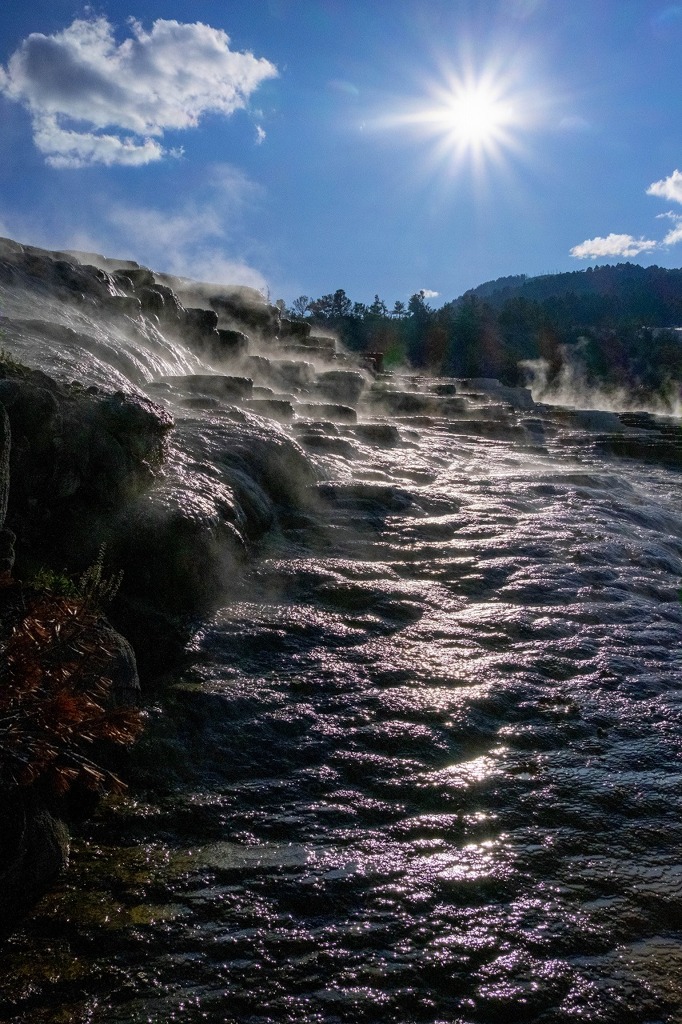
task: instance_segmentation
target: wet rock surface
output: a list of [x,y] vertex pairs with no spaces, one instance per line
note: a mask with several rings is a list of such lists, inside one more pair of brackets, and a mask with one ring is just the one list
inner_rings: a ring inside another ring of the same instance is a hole
[[[129,524],[150,588],[171,596],[152,642],[161,644],[188,577],[199,590],[227,552],[221,607],[198,616],[184,664],[149,701],[149,727],[131,766],[133,794],[81,828],[70,875],[4,948],[0,991],[14,1020],[73,1018],[120,1024],[171,1019],[350,1022],[528,1021],[532,1024],[673,1024],[679,1014],[681,781],[680,674],[682,534],[677,424],[594,411],[553,409],[488,379],[439,381],[366,369],[356,402],[331,386],[340,362],[333,339],[325,362],[305,330],[295,331],[254,296],[225,301],[185,282],[181,306],[213,309],[220,330],[240,330],[249,341],[234,360],[213,361],[187,333],[167,344],[144,315],[124,332],[117,320],[102,339],[90,314],[49,310],[68,321],[74,362],[86,336],[97,340],[87,382],[126,371],[131,392],[147,386],[175,421],[162,479],[134,500],[160,505]],[[170,521],[179,509],[207,548],[174,577]],[[253,396],[192,392],[191,377],[247,376]],[[48,333],[22,326],[16,337],[51,369],[58,356]],[[252,400],[288,403],[293,416],[283,425],[253,412]],[[18,324],[23,308],[5,291],[7,317]],[[181,404],[193,398],[214,400],[205,409]],[[143,274],[132,287],[154,287]]]

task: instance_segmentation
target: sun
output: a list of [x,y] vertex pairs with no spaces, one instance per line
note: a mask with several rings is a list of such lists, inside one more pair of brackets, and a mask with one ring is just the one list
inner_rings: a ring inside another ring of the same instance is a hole
[[422,139],[423,143],[424,168],[437,169],[450,179],[468,165],[482,182],[490,169],[504,167],[510,158],[514,159],[525,152],[526,140],[538,103],[537,88],[531,89],[518,70],[518,61],[510,71],[510,61],[500,58],[496,61],[491,60],[475,68],[470,61],[463,61],[458,70],[445,63],[441,66],[438,78],[424,81],[422,97],[407,99],[380,119],[380,125],[388,129],[404,131],[407,138]]
[[463,88],[454,94],[449,101],[439,110],[434,111],[436,120],[441,120],[444,131],[452,133],[454,142],[464,147],[481,148],[502,140],[505,130],[512,120],[512,111],[509,105],[484,84],[477,83]]
[[478,161],[499,158],[502,152],[512,147],[514,142],[514,132],[520,121],[519,110],[506,90],[502,81],[483,76],[481,77],[450,81],[446,87],[442,87],[434,94],[432,105],[422,109],[419,116],[423,127],[437,136],[439,147],[443,152],[449,152],[459,159],[469,156]]

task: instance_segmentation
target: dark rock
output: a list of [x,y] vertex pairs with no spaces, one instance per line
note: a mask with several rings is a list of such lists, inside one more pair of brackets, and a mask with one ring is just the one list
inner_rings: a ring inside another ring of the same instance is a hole
[[271,360],[268,370],[268,376],[280,386],[289,387],[304,387],[312,382],[315,376],[315,371],[312,363],[296,360]]
[[128,266],[124,269],[114,271],[113,276],[114,280],[123,286],[123,282],[129,281],[134,290],[153,287],[155,284],[155,278],[153,272],[147,268],[138,266]]
[[213,336],[217,329],[218,323],[218,317],[215,311],[206,309],[196,308],[187,308],[185,312],[184,322],[181,326],[192,335],[198,339],[209,338]]
[[341,437],[314,432],[299,434],[298,439],[306,448],[326,452],[324,453],[334,454],[353,459],[358,454],[352,443]]
[[[165,437],[173,422],[170,416],[146,398],[90,392],[77,386],[58,384],[41,371],[3,368],[0,377],[0,404],[6,412],[11,427],[10,478],[7,524],[17,535],[17,552],[20,564],[28,557],[29,562],[72,566],[77,570],[92,562],[103,537],[97,538],[97,519],[151,485],[162,462]],[[95,550],[86,546],[89,533]]]
[[401,513],[414,504],[414,499],[408,491],[390,484],[380,484],[371,482],[337,483],[322,482],[318,487],[319,492],[324,498],[342,506],[374,514]]
[[314,419],[327,419],[333,422],[355,423],[357,419],[357,414],[355,410],[349,407],[341,405],[321,403],[303,403],[296,404],[295,411],[297,415]]
[[4,405],[0,402],[0,529],[4,525],[7,509],[9,490],[10,453],[11,435],[10,423]]
[[16,788],[2,792],[0,807],[0,935],[9,933],[54,880],[68,863],[69,835],[65,824],[50,807],[43,794],[35,787]]
[[180,403],[184,408],[205,410],[210,409],[220,409],[222,405],[220,399],[214,397],[197,395],[179,399]]
[[5,266],[11,269],[12,284],[26,285],[39,294],[48,292],[52,297],[63,298],[70,302],[77,301],[87,301],[93,303],[106,300],[109,296],[108,278],[93,267],[83,266],[64,253],[52,253],[33,247],[16,244],[16,248],[12,249],[5,243],[2,250]]
[[303,343],[309,338],[311,331],[311,325],[305,321],[297,320],[292,320],[285,318],[280,318],[279,329],[279,336],[281,339],[288,338],[295,338]]
[[111,296],[109,300],[114,309],[114,311],[122,315],[127,315],[133,317],[137,317],[142,312],[142,305],[140,299],[135,296]]
[[113,272],[112,278],[116,286],[126,292],[130,292],[134,290],[134,286],[132,276],[130,276],[128,272],[122,269],[120,269]]
[[239,529],[239,508],[234,494],[226,494],[222,503],[208,501],[199,491],[202,482],[198,478],[182,486],[172,480],[127,505],[114,525],[111,544],[111,561],[123,570],[125,581],[134,581],[132,586],[125,586],[119,603],[131,603],[144,618],[150,610],[172,616],[192,615],[211,608],[226,588],[228,580],[236,575],[237,565],[245,553]]
[[2,237],[0,240],[0,258],[8,257],[15,257],[19,255],[23,252],[23,247],[20,243],[8,238]]
[[466,391],[472,390],[481,391],[490,396],[507,403],[517,409],[524,410],[531,410],[536,407],[529,388],[508,386],[493,378],[466,378],[461,381],[461,390]]
[[280,315],[278,309],[265,303],[258,303],[246,300],[244,301],[236,294],[231,296],[212,295],[209,299],[212,309],[218,314],[221,324],[226,326],[236,323],[254,331],[265,338],[273,338],[277,336],[280,324]]
[[368,398],[372,405],[383,409],[390,414],[400,415],[429,414],[438,414],[438,400],[432,396],[416,392],[382,390],[369,393]]
[[318,374],[315,383],[315,389],[322,394],[339,402],[353,404],[357,402],[366,386],[366,380],[362,373],[350,370],[333,370]]
[[269,379],[270,375],[271,363],[267,357],[263,356],[247,355],[240,362],[240,368],[250,376],[256,378],[265,379]]
[[314,345],[290,344],[285,343],[280,346],[281,351],[291,358],[309,360],[317,356],[322,361],[327,362],[331,359],[337,358],[325,350]]
[[401,438],[398,430],[394,425],[385,423],[359,423],[352,429],[356,436],[368,443],[383,447],[391,447],[401,443]]
[[163,317],[165,310],[165,302],[164,297],[157,288],[149,287],[145,287],[137,291],[137,296],[140,302],[141,309],[144,313]]
[[337,343],[335,338],[330,336],[325,336],[317,334],[312,334],[307,342],[301,339],[301,343],[317,350],[322,350],[329,355],[335,355]]
[[219,343],[216,354],[231,357],[235,357],[243,355],[248,351],[249,339],[243,332],[235,330],[218,329],[217,333],[218,335]]
[[446,416],[460,415],[466,413],[469,407],[466,399],[462,397],[449,397],[443,397],[440,401],[440,412]]
[[257,414],[272,418],[282,422],[287,422],[293,419],[294,413],[294,409],[290,400],[266,398],[250,398],[246,404],[249,410]]

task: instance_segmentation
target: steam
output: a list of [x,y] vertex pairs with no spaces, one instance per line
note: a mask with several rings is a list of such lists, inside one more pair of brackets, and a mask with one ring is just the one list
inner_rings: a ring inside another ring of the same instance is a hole
[[567,348],[562,347],[562,364],[557,373],[546,359],[527,360],[519,364],[527,375],[527,384],[535,402],[583,410],[614,412],[647,412],[657,415],[682,417],[682,386],[676,382],[672,384],[669,393],[641,394],[622,386],[609,387],[596,385],[588,380],[585,367]]

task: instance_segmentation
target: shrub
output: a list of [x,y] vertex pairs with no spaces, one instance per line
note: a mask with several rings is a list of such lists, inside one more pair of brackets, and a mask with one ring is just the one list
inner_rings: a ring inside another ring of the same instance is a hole
[[82,598],[41,594],[29,600],[24,615],[7,642],[0,671],[0,784],[12,786],[28,785],[41,781],[58,795],[64,794],[75,782],[96,791],[119,791],[125,786],[113,773],[95,763],[87,751],[95,742],[103,740],[118,744],[130,744],[141,731],[141,714],[135,709],[105,706],[112,682],[107,673],[113,653],[107,645],[97,616]]
[[100,610],[113,600],[119,590],[123,576],[122,570],[109,576],[104,575],[104,562],[106,545],[102,543],[95,562],[85,570],[77,581],[65,571],[59,572],[46,567],[40,567],[26,581],[31,588],[57,596],[79,599],[92,610]]

